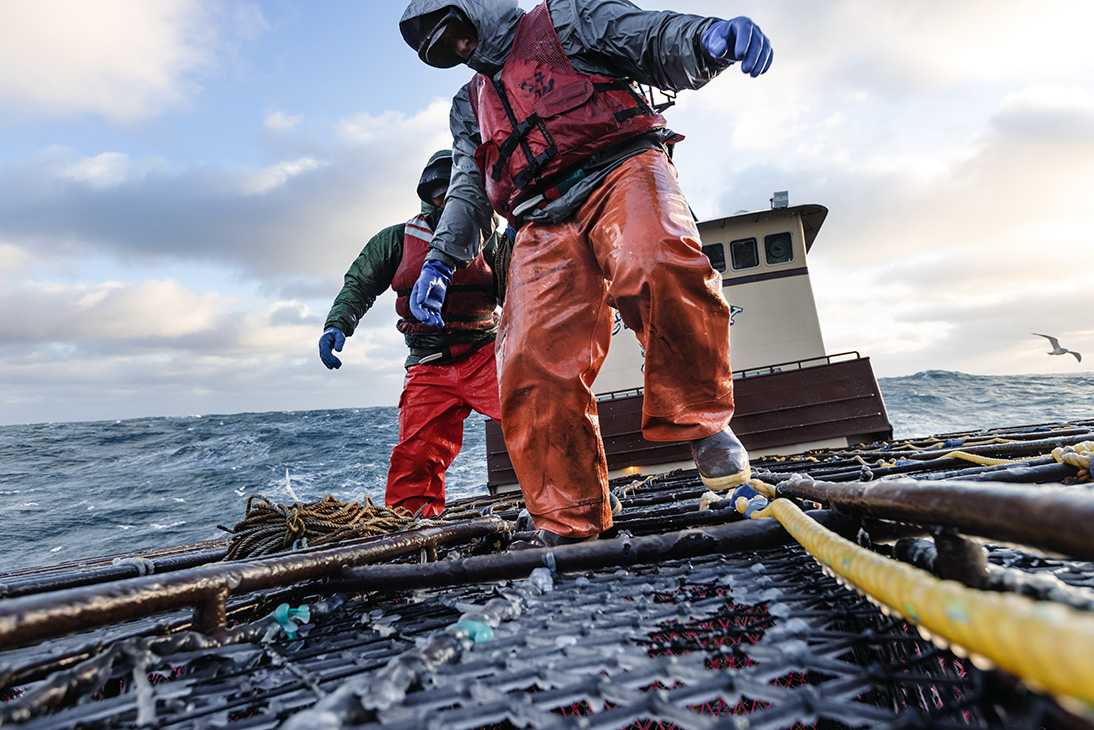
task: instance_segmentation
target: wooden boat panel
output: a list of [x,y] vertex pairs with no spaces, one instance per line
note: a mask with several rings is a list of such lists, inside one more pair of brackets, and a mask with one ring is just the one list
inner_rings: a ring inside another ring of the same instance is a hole
[[[822,363],[808,367],[772,368],[770,372],[735,379],[736,414],[733,420],[734,431],[749,449],[765,449],[802,444],[842,437],[855,441],[891,438],[892,430],[869,359],[860,357],[852,360]],[[646,441],[641,435],[642,395],[636,393],[602,400],[598,404],[601,428],[610,470],[691,460],[690,447],[684,442],[658,443]],[[486,421],[488,487],[515,484],[516,478],[499,426],[493,421]]]

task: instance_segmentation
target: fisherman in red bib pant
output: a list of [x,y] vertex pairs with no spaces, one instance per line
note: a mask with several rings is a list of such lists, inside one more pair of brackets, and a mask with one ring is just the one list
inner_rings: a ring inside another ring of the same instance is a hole
[[636,89],[635,82],[667,90],[698,89],[736,61],[753,78],[767,71],[773,55],[768,40],[749,18],[723,20],[669,12],[645,12],[625,0],[549,0],[526,14],[514,0],[412,0],[399,23],[402,36],[427,65],[445,68],[465,63],[477,73],[455,96],[450,117],[454,141],[454,167],[448,202],[411,297],[411,308],[421,320],[440,319],[447,280],[478,255],[473,244],[496,210],[517,231],[498,343],[503,434],[529,511],[537,528],[531,546],[551,546],[593,538],[611,526],[606,459],[591,387],[606,355],[616,309],[646,351],[642,435],[650,441],[689,441],[703,483],[724,490],[750,479],[747,453],[729,426],[734,406],[729,354],[729,309],[721,294],[721,279],[702,252],[696,225],[677,182],[669,152],[679,139]]
[[341,351],[346,338],[352,335],[361,317],[371,308],[377,296],[390,287],[397,293],[396,309],[400,319],[397,324],[410,350],[399,406],[399,440],[392,452],[385,496],[386,504],[430,517],[441,514],[445,504],[445,472],[462,448],[464,421],[473,410],[500,422],[500,413],[494,345],[499,321],[497,310],[499,294],[493,267],[499,239],[492,226],[482,229],[487,239],[481,250],[452,278],[444,311],[447,323],[437,326],[421,322],[410,312],[409,297],[422,269],[433,233],[443,211],[452,165],[451,150],[434,153],[423,172],[416,190],[422,202],[421,212],[405,223],[385,228],[370,239],[345,275],[345,282],[328,315],[319,344],[320,357],[328,369],[338,369],[342,363],[331,351]]

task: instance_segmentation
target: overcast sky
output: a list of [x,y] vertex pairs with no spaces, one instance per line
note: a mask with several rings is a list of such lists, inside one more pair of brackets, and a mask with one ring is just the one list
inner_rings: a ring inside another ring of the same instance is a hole
[[[448,145],[447,103],[469,71],[428,69],[403,43],[396,26],[404,4],[396,0],[272,0],[246,3],[194,0],[0,0],[0,424],[397,404],[405,352],[389,294],[379,300],[343,351],[344,368],[330,373],[319,362],[315,344],[345,271],[370,235],[417,212],[414,185],[430,152]],[[1089,0],[748,0],[691,0],[670,6],[685,13],[752,16],[772,39],[776,60],[767,75],[751,80],[732,68],[701,91],[682,93],[668,121],[688,138],[676,150],[681,182],[700,220],[768,207],[772,191],[789,190],[791,204],[820,203],[831,209],[809,260],[827,351],[857,350],[871,357],[879,378],[938,368],[978,374],[1070,373],[1090,370],[1070,357],[1048,357],[1047,343],[1029,332],[1047,332],[1094,361],[1094,271],[1090,240],[1094,224],[1094,55],[1088,49],[1094,6]],[[639,2],[647,9],[670,9],[667,3]]]

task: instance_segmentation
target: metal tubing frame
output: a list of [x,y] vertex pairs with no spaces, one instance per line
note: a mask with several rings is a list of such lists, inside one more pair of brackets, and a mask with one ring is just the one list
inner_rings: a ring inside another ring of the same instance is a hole
[[[549,548],[519,550],[422,565],[372,565],[346,569],[329,587],[336,592],[358,592],[384,590],[408,590],[525,578],[536,568],[547,567],[561,572],[590,570],[652,563],[712,554],[759,550],[781,546],[793,542],[791,536],[775,520],[747,520],[716,526],[692,528],[664,534],[639,537],[608,539]],[[859,528],[859,521],[829,510],[809,512],[812,518],[838,534],[853,537]]]
[[[131,562],[94,567],[89,569],[57,574],[45,572],[0,584],[0,600],[26,595],[73,588],[141,576],[140,569]],[[226,553],[225,549],[180,556],[148,560],[152,568],[149,573],[159,574],[181,570],[222,560]]]
[[[1029,455],[1047,455],[1055,448],[1068,445],[1074,445],[1090,440],[1092,431],[1089,427],[1079,433],[1058,431],[1046,438],[1041,434],[1037,434],[1038,438],[1026,440],[1015,440],[1004,443],[974,444],[964,445],[953,448],[947,448],[942,444],[933,444],[928,447],[910,447],[906,449],[893,448],[887,451],[871,450],[863,450],[855,452],[862,458],[874,458],[889,459],[898,458],[931,460],[952,451],[963,451],[967,453],[997,457],[1007,455],[1013,457]],[[1018,434],[1011,434],[1010,438],[1015,438]]]
[[454,525],[436,526],[392,534],[381,542],[337,547],[311,552],[269,557],[256,560],[212,564],[177,572],[165,577],[153,575],[105,584],[14,598],[0,602],[0,649],[14,648],[57,636],[191,606],[195,607],[193,628],[204,633],[212,633],[224,628],[227,599],[233,594],[278,587],[330,577],[350,566],[390,559],[455,540],[465,540],[510,532],[510,524],[498,518],[482,518]]
[[1094,524],[1094,500],[1089,489],[1082,486],[1036,486],[977,481],[929,481],[909,479],[859,483],[822,482],[806,478],[793,478],[778,484],[776,488],[778,496],[804,499],[822,503],[836,509],[853,511],[867,516],[955,528],[985,538],[1018,543],[1049,550],[1081,560],[1094,560],[1094,547],[1090,525]]

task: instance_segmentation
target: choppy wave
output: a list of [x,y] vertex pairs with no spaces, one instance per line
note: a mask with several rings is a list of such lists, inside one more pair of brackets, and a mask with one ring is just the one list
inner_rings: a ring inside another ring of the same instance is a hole
[[1094,418],[1094,378],[1091,374],[1059,375],[982,376],[949,371],[930,370],[903,377],[878,379],[879,384],[894,430],[894,438],[905,438],[1013,426],[1032,425],[1078,419]]
[[[217,525],[231,526],[243,518],[247,495],[258,493],[277,501],[292,502],[285,473],[293,494],[302,501],[318,500],[330,493],[343,501],[371,499],[382,504],[389,455],[398,433],[396,407],[139,419],[107,422],[59,423],[0,427],[0,571],[224,537]],[[878,380],[898,439],[903,438],[1092,417],[1092,376],[978,376],[946,371],[926,371],[910,376]],[[464,448],[446,476],[448,497],[456,499],[485,491],[486,453],[482,416],[474,415],[466,422]]]
[[[216,525],[230,527],[243,518],[247,496],[258,493],[280,502],[303,501],[314,501],[331,494],[344,501],[383,500],[389,455],[399,433],[396,407],[297,412],[252,413],[184,418],[148,418],[109,422],[63,423],[0,427],[0,518],[5,526],[0,541],[0,571],[225,537]],[[447,492],[452,497],[468,496],[485,485],[485,439],[481,416],[473,416],[466,422],[465,447],[447,474]]]

